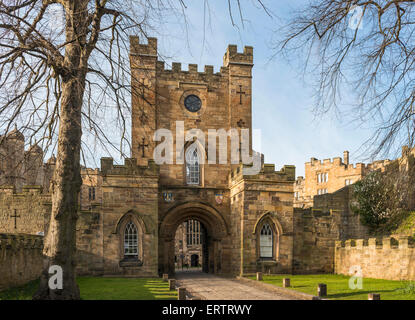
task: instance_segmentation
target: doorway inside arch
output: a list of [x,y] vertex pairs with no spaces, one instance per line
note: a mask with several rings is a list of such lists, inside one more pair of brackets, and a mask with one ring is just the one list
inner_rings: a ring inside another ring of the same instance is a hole
[[175,238],[174,242],[175,246],[175,271],[198,271],[209,272],[209,252],[207,244],[207,231],[202,222],[195,219],[189,219],[178,226],[175,234]]

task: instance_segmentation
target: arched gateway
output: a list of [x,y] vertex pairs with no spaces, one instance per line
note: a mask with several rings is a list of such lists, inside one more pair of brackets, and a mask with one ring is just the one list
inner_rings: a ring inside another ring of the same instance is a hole
[[229,254],[224,254],[228,249],[226,245],[226,241],[229,234],[228,225],[220,212],[209,205],[197,202],[189,202],[179,204],[169,209],[162,219],[159,232],[159,272],[173,275],[175,271],[175,254],[174,239],[176,231],[179,225],[184,222],[191,219],[199,221],[203,227],[203,231],[204,239],[202,240],[203,246],[202,259],[203,263],[202,268],[203,272],[218,273],[228,273],[230,268],[230,261],[228,260]]

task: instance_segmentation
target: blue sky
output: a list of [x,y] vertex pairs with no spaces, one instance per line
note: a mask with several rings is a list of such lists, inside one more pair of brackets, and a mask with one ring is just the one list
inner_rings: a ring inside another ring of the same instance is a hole
[[[253,128],[262,130],[261,152],[265,154],[265,162],[275,164],[278,169],[285,164],[296,165],[298,175],[304,175],[304,163],[312,157],[323,159],[342,156],[344,150],[351,151],[351,162],[357,162],[365,160],[359,157],[359,148],[365,140],[369,138],[371,131],[367,129],[362,129],[330,114],[316,120],[312,112],[313,102],[312,79],[304,78],[299,66],[303,63],[302,59],[288,61],[279,55],[271,59],[275,52],[272,45],[278,25],[285,19],[289,17],[293,9],[298,8],[304,1],[296,0],[295,4],[288,0],[265,1],[276,17],[270,18],[257,6],[253,5],[254,1],[242,1],[244,16],[247,20],[242,27],[237,11],[233,12],[234,21],[238,23],[238,28],[232,26],[228,11],[227,1],[209,1],[209,9],[204,11],[203,0],[186,1],[187,28],[183,23],[174,23],[175,17],[159,26],[155,35],[159,40],[159,50],[161,55],[166,56],[167,65],[173,62],[182,62],[182,69],[187,69],[187,63],[197,63],[201,72],[205,64],[213,65],[218,72],[228,44],[237,44],[240,52],[244,45],[254,46],[253,95]],[[204,26],[204,14],[206,18]]]

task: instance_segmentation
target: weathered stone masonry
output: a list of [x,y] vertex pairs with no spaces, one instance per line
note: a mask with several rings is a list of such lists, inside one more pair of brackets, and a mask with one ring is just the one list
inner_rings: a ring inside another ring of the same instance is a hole
[[361,270],[363,278],[374,278],[390,280],[415,280],[415,247],[408,237],[403,236],[398,238],[388,237],[379,239],[373,238],[342,241],[337,241],[335,251],[335,274],[354,275],[357,270]]
[[43,262],[42,257],[43,241],[43,237],[31,235],[24,235],[6,234],[0,233],[0,290],[3,290],[13,286],[22,285],[29,281],[39,278],[42,271]]

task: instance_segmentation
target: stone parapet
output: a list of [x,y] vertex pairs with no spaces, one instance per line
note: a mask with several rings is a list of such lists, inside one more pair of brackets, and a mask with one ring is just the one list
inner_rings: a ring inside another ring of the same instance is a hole
[[366,247],[370,248],[383,249],[398,249],[415,248],[415,243],[412,237],[406,236],[400,236],[396,238],[392,237],[373,238],[365,239],[350,239],[343,241],[336,241],[336,248],[354,247],[362,249]]
[[290,165],[286,165],[280,170],[275,170],[275,164],[263,164],[263,165],[259,173],[255,175],[243,175],[243,168],[250,168],[246,165],[240,164],[239,166],[230,171],[230,178],[231,184],[236,183],[241,180],[259,180],[271,182],[283,181],[284,182],[290,181],[295,182],[295,166]]
[[103,175],[119,175],[126,176],[130,175],[149,176],[159,175],[159,166],[155,164],[154,160],[149,160],[147,166],[137,165],[137,160],[134,158],[126,158],[124,164],[125,165],[114,165],[113,158],[101,158],[101,171]]
[[412,238],[405,236],[400,236],[396,237],[390,237],[349,240],[343,241],[336,241],[335,246],[335,274],[353,275],[357,270],[361,271],[363,278],[374,278],[390,280],[415,280],[415,246]]

